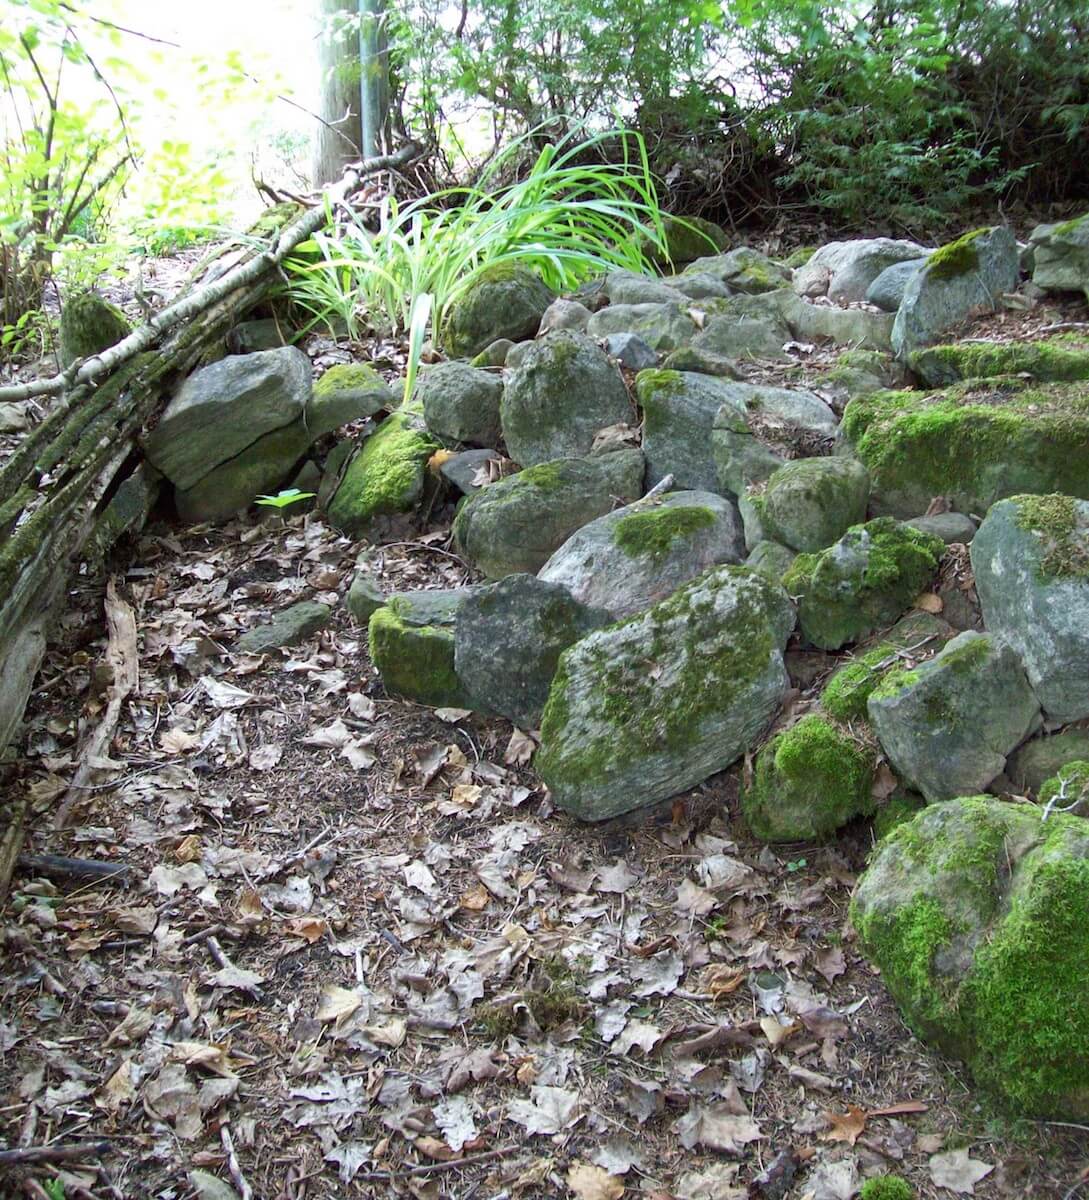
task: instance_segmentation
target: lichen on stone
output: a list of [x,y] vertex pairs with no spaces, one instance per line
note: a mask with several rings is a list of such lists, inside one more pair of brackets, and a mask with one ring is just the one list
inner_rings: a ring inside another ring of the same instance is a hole
[[678,541],[691,539],[699,530],[708,528],[715,523],[715,514],[708,508],[696,505],[648,507],[642,511],[630,513],[617,522],[614,529],[615,544],[630,557],[646,558],[656,563],[663,562]]
[[1041,495],[1021,495],[1013,498],[1017,506],[1017,527],[1040,536],[1042,552],[1039,565],[1039,574],[1044,578],[1062,579],[1071,578],[1089,578],[1089,526],[1078,536],[1077,503],[1073,497],[1059,494]]

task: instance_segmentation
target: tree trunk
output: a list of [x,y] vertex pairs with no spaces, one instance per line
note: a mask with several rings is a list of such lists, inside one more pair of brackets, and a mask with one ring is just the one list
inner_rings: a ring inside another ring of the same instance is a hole
[[345,165],[371,155],[363,153],[360,108],[360,67],[358,31],[358,9],[348,0],[317,0],[317,12],[321,27],[318,43],[320,82],[319,116],[329,124],[317,126],[312,167],[312,184],[318,188],[340,178]]

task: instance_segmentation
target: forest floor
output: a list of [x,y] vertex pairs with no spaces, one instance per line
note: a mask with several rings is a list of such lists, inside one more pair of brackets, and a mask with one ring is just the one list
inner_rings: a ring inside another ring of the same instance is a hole
[[[359,551],[391,590],[457,586],[473,576],[449,545],[450,504],[390,546],[353,545],[313,515],[186,528],[159,516],[112,564],[118,590],[136,612],[139,680],[101,766],[101,784],[79,799],[70,828],[54,832],[50,818],[104,709],[102,581],[81,582],[30,703],[27,746],[12,786],[29,789],[38,813],[25,850],[123,863],[126,881],[55,884],[24,869],[0,920],[0,1140],[9,1147],[108,1140],[99,1159],[0,1168],[0,1195],[30,1195],[59,1176],[69,1197],[315,1198],[388,1195],[488,1200],[520,1197],[850,1200],[866,1175],[895,1170],[927,1197],[1076,1197],[1089,1175],[1089,1129],[1008,1119],[984,1103],[960,1069],[927,1050],[907,1031],[878,976],[857,951],[847,915],[851,888],[873,843],[868,824],[853,825],[831,846],[768,847],[749,838],[738,817],[736,767],[660,808],[589,827],[554,809],[532,768],[533,733],[457,710],[435,710],[387,697],[343,601]],[[251,658],[231,652],[236,635],[302,598],[333,604],[331,625],[295,650]],[[794,653],[794,713],[811,705],[832,660]],[[976,329],[1013,333],[1055,322],[1054,311],[993,317]],[[310,352],[329,361],[344,351],[316,338]],[[818,375],[822,354],[798,351]]]

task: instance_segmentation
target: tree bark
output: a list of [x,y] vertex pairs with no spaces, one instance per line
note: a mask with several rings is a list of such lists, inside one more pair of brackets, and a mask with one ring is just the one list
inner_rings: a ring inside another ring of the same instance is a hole
[[317,188],[340,178],[345,165],[374,153],[361,150],[363,142],[360,109],[360,68],[357,7],[348,0],[317,0],[317,12],[321,27],[318,45],[320,76],[319,116],[328,124],[317,126],[312,165],[312,184]]

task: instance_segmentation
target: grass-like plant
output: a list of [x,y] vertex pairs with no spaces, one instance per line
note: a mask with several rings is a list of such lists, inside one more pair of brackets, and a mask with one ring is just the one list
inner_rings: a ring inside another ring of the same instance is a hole
[[[371,233],[357,217],[339,237],[321,233],[301,247],[302,256],[291,261],[292,297],[320,323],[338,318],[355,338],[365,324],[383,332],[400,332],[409,328],[415,296],[431,295],[433,329],[440,331],[454,301],[486,269],[510,261],[534,269],[555,290],[567,290],[594,273],[621,268],[642,271],[649,268],[648,253],[665,249],[662,216],[642,137],[631,130],[610,130],[580,139],[577,131],[541,148],[530,170],[511,184],[499,182],[512,174],[514,161],[540,139],[539,129],[511,142],[487,167],[476,185],[443,190],[401,207],[392,197],[381,206],[379,231]],[[605,141],[621,147],[620,161],[600,162],[597,148]]]

